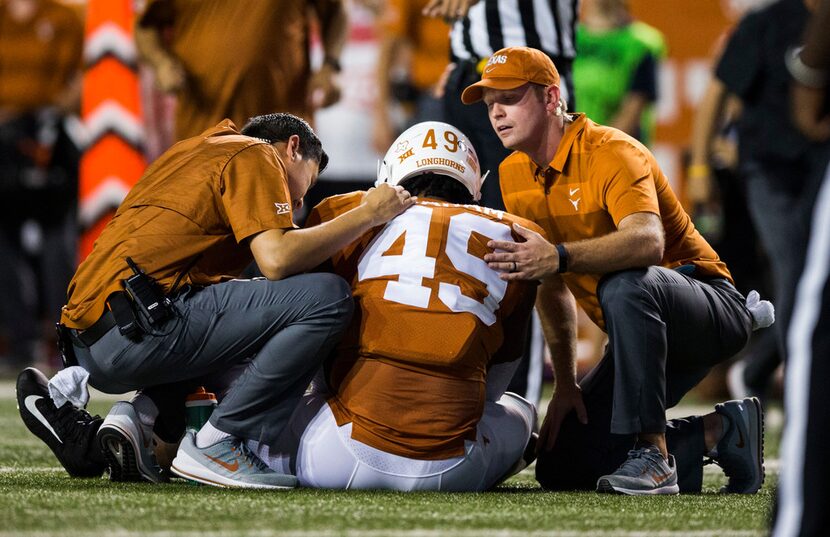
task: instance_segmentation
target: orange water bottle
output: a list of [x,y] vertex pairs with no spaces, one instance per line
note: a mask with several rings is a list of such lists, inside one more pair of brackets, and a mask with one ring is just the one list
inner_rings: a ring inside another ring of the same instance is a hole
[[214,394],[206,391],[204,387],[199,387],[197,390],[187,396],[185,405],[186,407],[186,429],[189,431],[198,431],[207,421],[217,405],[217,400]]

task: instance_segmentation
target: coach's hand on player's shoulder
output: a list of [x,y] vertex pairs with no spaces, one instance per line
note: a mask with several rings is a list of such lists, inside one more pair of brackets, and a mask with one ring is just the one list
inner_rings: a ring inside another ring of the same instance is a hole
[[385,223],[399,214],[414,204],[417,198],[412,196],[402,187],[398,185],[394,186],[384,183],[376,187],[369,189],[364,195],[360,205],[371,214],[373,225],[379,225]]
[[501,272],[500,277],[504,280],[539,280],[556,273],[559,265],[559,257],[555,246],[546,240],[541,234],[514,223],[513,228],[519,236],[523,238],[524,242],[490,240],[487,247],[494,249],[495,253],[485,254],[484,259],[490,268]]
[[548,405],[546,415],[540,431],[539,441],[537,445],[537,453],[551,450],[554,446],[564,419],[571,411],[575,411],[580,423],[587,424],[588,420],[587,410],[584,404],[580,387],[575,382],[570,384],[562,383],[562,385],[557,384],[552,398]]

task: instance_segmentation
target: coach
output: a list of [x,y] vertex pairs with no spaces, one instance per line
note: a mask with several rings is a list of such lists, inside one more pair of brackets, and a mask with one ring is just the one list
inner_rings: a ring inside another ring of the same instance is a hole
[[[175,391],[189,381],[242,366],[243,370],[194,442],[178,449],[190,478],[214,485],[266,488],[293,486],[294,478],[273,473],[244,448],[244,438],[267,443],[276,438],[318,367],[349,321],[353,306],[347,282],[326,273],[292,276],[316,266],[363,233],[397,215],[411,204],[409,193],[387,185],[368,192],[360,206],[327,223],[308,229],[293,229],[292,214],[329,160],[313,130],[302,120],[286,113],[254,117],[239,133],[228,119],[198,136],[179,143],[159,158],[131,191],[72,280],[60,322],[67,328],[79,364],[90,372],[91,385],[107,393],[146,389],[133,403],[117,404],[102,426],[116,440],[110,464],[122,463],[123,453],[143,451],[136,438],[145,437],[134,422],[146,427],[158,412],[150,401]],[[152,288],[136,270],[147,274],[170,303],[163,300],[144,315],[144,297]],[[267,279],[229,281],[254,259]],[[125,296],[125,281],[134,285],[133,296]]]
[[[484,69],[481,81],[467,87],[462,96],[464,104],[484,99],[492,126],[506,148],[515,150],[500,166],[500,186],[508,211],[538,223],[554,242],[520,227],[526,243],[491,242],[489,246],[506,251],[484,258],[507,279],[542,279],[537,304],[546,338],[551,345],[557,385],[542,428],[537,477],[545,488],[565,489],[596,487],[597,491],[636,494],[675,493],[679,490],[699,490],[704,450],[725,468],[731,492],[755,492],[761,484],[761,411],[756,399],[724,403],[708,416],[676,420],[668,425],[664,414],[716,364],[736,354],[748,340],[753,321],[743,298],[733,285],[728,269],[697,231],[681,207],[653,156],[643,145],[621,131],[596,124],[581,114],[568,115],[559,87],[559,75],[549,57],[538,50],[517,46],[496,51]],[[579,386],[575,377],[575,303],[579,304],[597,325],[607,331],[609,342],[605,356]]]

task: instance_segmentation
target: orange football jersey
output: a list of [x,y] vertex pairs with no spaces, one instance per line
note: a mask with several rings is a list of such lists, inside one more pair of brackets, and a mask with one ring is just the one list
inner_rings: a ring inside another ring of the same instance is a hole
[[[486,370],[491,363],[518,359],[524,347],[524,333],[535,296],[535,283],[504,281],[483,260],[489,239],[516,240],[513,222],[543,233],[537,225],[510,214],[476,206],[460,205],[422,198],[418,203],[385,225],[371,230],[332,258],[333,271],[350,282],[357,305],[354,318],[327,376],[333,395],[329,402],[338,424],[353,422],[352,437],[373,447],[402,456],[421,459],[442,459],[464,454],[464,439],[474,440],[476,425],[484,409]],[[308,225],[326,221],[359,205],[362,191],[326,199],[313,210]]]

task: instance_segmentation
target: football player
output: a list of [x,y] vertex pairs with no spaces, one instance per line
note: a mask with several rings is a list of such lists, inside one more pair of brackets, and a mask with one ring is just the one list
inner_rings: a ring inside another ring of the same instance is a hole
[[[401,185],[419,199],[416,204],[384,226],[373,229],[332,257],[328,268],[351,283],[356,306],[353,322],[324,375],[294,414],[284,444],[271,449],[253,445],[274,469],[295,471],[301,485],[319,488],[466,491],[487,490],[522,469],[536,422],[535,406],[505,389],[523,349],[526,328],[535,297],[535,282],[506,282],[484,262],[488,240],[515,240],[517,224],[543,233],[535,224],[509,214],[472,204],[479,198],[482,183],[477,156],[464,134],[446,123],[424,122],[409,128],[392,144],[379,168],[377,184]],[[326,198],[310,213],[309,226],[327,221],[361,203],[363,191]]]

